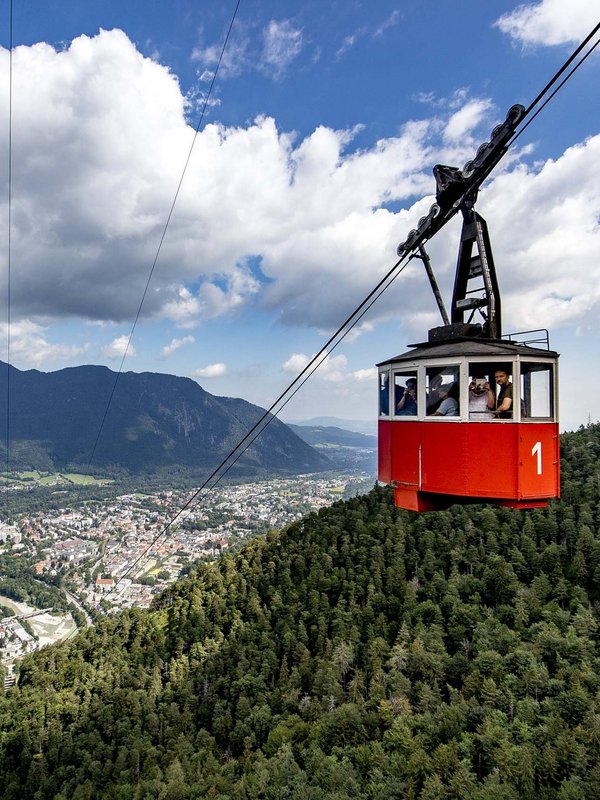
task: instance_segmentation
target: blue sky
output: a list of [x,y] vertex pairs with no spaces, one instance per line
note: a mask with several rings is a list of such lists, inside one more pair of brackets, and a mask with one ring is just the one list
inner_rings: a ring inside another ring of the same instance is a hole
[[[301,2],[242,1],[198,138],[192,136],[236,2],[153,0],[123,3],[22,0],[14,5],[10,357],[16,367],[49,370],[90,362],[118,369],[190,147],[191,157],[125,363],[125,370],[166,372],[193,378],[214,395],[240,396],[267,407],[394,262],[396,246],[432,202],[434,163],[463,165],[515,102],[527,105],[600,17],[588,0],[571,0],[567,17],[562,0],[524,3],[473,0]],[[600,381],[596,373],[600,335],[600,124],[598,94],[600,59],[595,53],[526,132],[481,193],[478,208],[488,221],[502,293],[505,331],[549,327],[552,346],[561,352],[561,414],[565,429],[600,418]],[[415,261],[285,410],[285,420],[327,415],[350,419],[375,418],[375,364],[419,340],[439,321],[427,281]],[[0,2],[0,139],[3,191],[0,203],[1,333],[6,354],[8,226],[7,196],[9,59],[7,2]],[[458,226],[450,224],[428,247],[446,299],[450,293],[458,244]]]

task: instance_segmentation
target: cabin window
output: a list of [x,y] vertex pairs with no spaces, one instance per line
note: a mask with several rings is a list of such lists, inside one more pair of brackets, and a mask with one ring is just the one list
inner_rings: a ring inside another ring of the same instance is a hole
[[552,419],[554,414],[553,403],[553,380],[552,365],[541,363],[533,363],[521,362],[521,413],[523,418]]
[[394,372],[394,416],[406,418],[416,417],[417,413],[417,370],[408,371]]
[[460,415],[459,399],[460,395],[460,384],[459,367],[455,365],[430,367],[426,368],[426,416],[445,417],[456,417]]
[[379,374],[379,416],[389,416],[390,410],[389,408],[390,404],[389,377],[389,371],[381,372]]

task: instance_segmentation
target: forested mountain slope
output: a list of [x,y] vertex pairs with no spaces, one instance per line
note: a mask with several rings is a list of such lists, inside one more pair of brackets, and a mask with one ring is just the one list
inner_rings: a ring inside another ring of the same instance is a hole
[[596,800],[600,795],[600,655],[598,621],[600,594],[600,426],[564,436],[564,499],[545,511],[524,512],[476,506],[414,516],[394,508],[389,491],[380,489],[312,515],[282,531],[254,540],[234,557],[228,555],[176,584],[149,612],[135,611],[105,620],[70,643],[42,651],[23,663],[21,685],[0,701],[0,779],[4,798],[169,798],[336,800],[359,798],[433,800]]

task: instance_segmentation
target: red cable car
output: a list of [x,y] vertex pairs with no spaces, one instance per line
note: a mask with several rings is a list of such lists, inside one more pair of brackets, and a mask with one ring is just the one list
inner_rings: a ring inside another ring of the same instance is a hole
[[[393,485],[396,505],[414,511],[443,509],[454,503],[487,502],[518,508],[546,507],[548,499],[559,495],[559,439],[557,419],[557,353],[512,342],[464,338],[444,342],[430,341],[379,365],[380,397],[379,420],[379,480]],[[502,385],[497,381],[507,381],[513,392],[511,408],[506,412],[495,412]]]
[[[398,249],[400,256],[411,251],[423,260],[445,325],[429,331],[428,341],[414,345],[408,351],[379,364],[378,480],[393,486],[396,506],[415,511],[439,510],[455,503],[487,502],[514,508],[546,507],[549,498],[559,497],[558,354],[549,349],[547,335],[523,341],[514,339],[541,332],[527,332],[502,338],[499,290],[486,223],[473,209],[478,188],[477,175],[464,193],[465,173],[474,174],[479,166],[472,161],[462,170],[440,166],[435,167],[438,203]],[[436,218],[462,211],[463,223],[450,320],[445,310],[423,243],[442,224]],[[512,108],[499,138],[508,138],[515,116]],[[496,146],[493,139],[477,152],[489,153]],[[482,180],[490,171],[489,163],[481,165]]]

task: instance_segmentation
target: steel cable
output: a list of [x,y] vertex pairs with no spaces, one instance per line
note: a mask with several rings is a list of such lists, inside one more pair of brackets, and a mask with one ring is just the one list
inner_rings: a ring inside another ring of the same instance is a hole
[[[207,498],[212,490],[229,471],[263,431],[299,390],[352,329],[408,264],[408,260],[415,257],[416,246],[412,252],[408,252],[388,271],[384,277],[362,302],[347,318],[321,349],[264,413],[257,422],[212,472],[137,558],[120,579],[124,580],[164,534],[165,535],[186,509],[191,511]],[[521,123],[556,82],[600,28],[600,22],[576,49],[527,108],[523,116]],[[599,44],[599,39],[568,73],[527,123],[514,136],[507,147],[515,141],[579,68]],[[194,506],[191,506],[205,488],[207,491]]]

